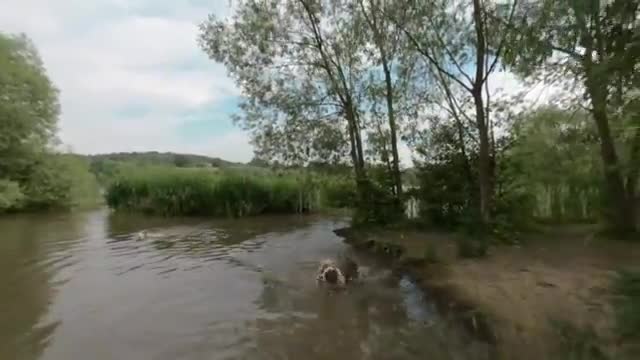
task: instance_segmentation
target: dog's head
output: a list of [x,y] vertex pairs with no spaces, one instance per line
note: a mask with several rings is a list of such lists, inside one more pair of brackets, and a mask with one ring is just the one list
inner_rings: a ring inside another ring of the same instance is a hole
[[322,260],[318,269],[318,273],[323,273],[327,268],[331,267],[335,267],[335,265],[333,261],[331,260]]
[[320,264],[318,271],[317,280],[324,282],[331,285],[344,285],[345,281],[344,276],[339,268],[334,261],[330,260],[323,260]]

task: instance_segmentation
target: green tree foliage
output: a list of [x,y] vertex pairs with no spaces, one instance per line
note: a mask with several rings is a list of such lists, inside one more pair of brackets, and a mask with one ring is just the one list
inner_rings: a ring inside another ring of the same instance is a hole
[[616,327],[620,335],[627,339],[636,339],[640,334],[640,272],[622,271],[618,275],[614,282],[614,291],[616,296],[614,303],[617,319]]
[[[519,115],[496,144],[497,156],[495,188],[496,192],[492,210],[494,217],[493,227],[498,231],[512,232],[529,225],[534,219],[553,222],[593,222],[601,216],[602,175],[599,165],[597,137],[590,114],[584,111],[568,111],[553,107],[541,107]],[[463,158],[457,146],[456,126],[450,122],[444,122],[423,135],[424,142],[417,147],[420,157],[418,176],[421,190],[417,194],[422,203],[422,217],[428,223],[447,227],[476,226],[473,198],[468,195],[476,189],[469,189],[470,184],[463,175],[467,160],[473,165],[478,160],[475,152],[470,153],[471,158]]]
[[21,190],[24,194],[24,198],[19,209],[28,210],[65,209],[88,207],[98,204],[99,190],[95,176],[89,170],[89,164],[83,157],[67,154],[42,154],[33,164],[28,176],[20,185]]
[[31,210],[54,208],[69,208],[94,202],[98,194],[95,178],[89,173],[88,163],[84,160],[68,155],[55,154],[50,150],[56,142],[55,132],[60,110],[58,99],[58,92],[47,76],[42,62],[32,42],[25,35],[13,36],[0,33],[0,130],[0,201],[0,211]]
[[252,134],[252,141],[262,158],[288,164],[303,164],[308,161],[318,159],[341,161],[350,147],[355,166],[360,174],[364,167],[358,117],[358,83],[362,81],[360,60],[356,56],[360,42],[348,22],[344,22],[339,10],[349,14],[345,4],[336,3],[335,8],[326,3],[307,0],[274,0],[270,1],[244,1],[237,3],[237,11],[230,20],[219,20],[212,16],[201,28],[200,46],[215,60],[223,63],[248,96],[241,105],[243,111],[236,120]]
[[[370,141],[377,142],[378,147],[374,147],[381,155],[381,159],[386,165],[393,192],[398,202],[402,197],[402,183],[398,145],[399,117],[398,102],[402,97],[398,96],[404,81],[410,72],[405,70],[393,71],[393,67],[400,62],[403,44],[401,33],[385,15],[390,10],[386,8],[394,4],[375,0],[358,0],[359,11],[354,14],[364,19],[364,25],[367,30],[364,41],[372,44],[373,51],[369,54],[381,67],[383,81],[379,81],[375,71],[371,72],[370,77],[369,92],[372,118],[386,113],[388,132],[382,130],[379,122],[376,127],[377,132]],[[380,98],[384,98],[385,107],[378,106]]]
[[552,221],[586,221],[593,220],[599,216],[601,185],[601,170],[598,160],[598,148],[597,137],[590,114],[584,111],[564,111],[554,107],[544,107],[527,114],[523,114],[513,127],[512,144],[506,151],[502,166],[504,185],[508,187],[505,192],[517,192],[528,195],[534,208],[529,210],[532,216]]
[[[488,226],[491,222],[494,192],[494,167],[495,161],[494,124],[490,110],[490,95],[488,85],[490,75],[496,70],[508,39],[506,30],[510,27],[519,4],[517,0],[512,2],[502,2],[471,0],[467,1],[426,0],[422,1],[400,1],[392,7],[396,11],[390,11],[389,16],[405,35],[413,50],[420,55],[419,66],[431,81],[422,80],[426,85],[435,83],[445,109],[455,121],[458,135],[458,147],[463,158],[469,157],[463,137],[465,131],[472,136],[477,144],[476,176],[472,179],[469,158],[465,162],[467,178],[476,182],[478,192],[477,208],[482,224]],[[494,18],[499,18],[505,22],[489,21]]]
[[60,207],[66,207],[71,204],[70,188],[71,184],[66,176],[61,176],[63,172],[59,165],[61,165],[60,160],[56,155],[44,154],[34,162],[28,176],[22,184],[26,198],[24,208],[31,210],[46,209]]
[[637,229],[636,207],[636,197],[640,164],[640,125],[638,111],[638,96],[640,57],[640,21],[639,0],[589,1],[563,1],[541,0],[527,2],[526,15],[511,31],[512,44],[504,59],[525,76],[548,81],[561,81],[580,90],[572,93],[583,95],[583,99],[573,99],[577,102],[585,103],[591,113],[595,124],[600,146],[600,154],[606,187],[608,219],[614,230],[621,232],[632,232]]
[[97,206],[101,201],[100,194],[101,190],[98,184],[95,174],[91,172],[89,161],[84,157],[72,154],[57,154],[60,170],[60,176],[67,179],[69,196],[70,202],[65,205],[69,208],[87,208]]
[[[523,225],[535,218],[556,221],[591,221],[603,215],[620,230],[633,230],[640,165],[640,107],[638,65],[638,0],[588,1],[516,0],[512,1],[444,0],[405,1],[349,0],[245,0],[235,4],[233,16],[223,20],[212,17],[201,26],[200,45],[213,60],[223,63],[246,95],[238,122],[251,133],[259,160],[278,166],[305,166],[315,163],[338,164],[350,157],[359,191],[357,205],[365,222],[392,218],[403,192],[399,168],[398,141],[403,139],[420,155],[416,166],[420,188],[407,191],[421,200],[423,216],[434,224],[453,226],[468,224],[478,228]],[[567,101],[557,108],[526,109],[517,101],[509,103],[494,99],[490,84],[497,70],[509,68],[532,82],[561,80],[570,85],[559,98]]]
[[476,191],[469,186],[474,186],[475,182],[469,182],[467,177],[459,175],[464,173],[468,158],[462,156],[457,145],[456,128],[450,123],[446,123],[432,127],[428,133],[423,133],[421,137],[422,142],[417,145],[416,149],[421,156],[418,161],[418,178],[420,190],[417,194],[421,204],[421,215],[426,222],[433,225],[448,227],[458,226],[473,217],[475,212],[473,197],[469,195]]
[[[252,141],[260,158],[288,165],[305,165],[315,160],[340,165],[348,155],[352,163],[359,195],[356,204],[359,209],[371,208],[369,190],[380,187],[367,174],[364,132],[370,118],[366,112],[368,84],[372,73],[381,69],[367,59],[366,24],[365,17],[358,16],[358,10],[351,1],[283,0],[257,1],[249,0],[237,3],[236,10],[231,19],[219,20],[213,16],[201,26],[200,44],[211,58],[224,64],[247,96],[241,105],[242,111],[235,120],[252,133]],[[390,143],[395,179],[393,189],[381,189],[385,195],[398,196],[401,191],[398,168],[397,143],[393,138]],[[392,89],[387,88],[387,99],[393,98]],[[395,126],[391,126],[389,135],[394,138]],[[402,213],[396,200],[396,212]],[[388,124],[396,124],[390,116]],[[373,37],[382,41],[382,36]]]
[[0,179],[0,213],[13,208],[17,208],[21,206],[21,203],[24,197],[18,183],[13,181]]
[[0,130],[0,175],[9,174],[13,180],[21,181],[27,178],[34,161],[55,139],[56,126],[59,113],[58,92],[46,75],[43,64],[32,42],[25,36],[11,36],[0,33]]

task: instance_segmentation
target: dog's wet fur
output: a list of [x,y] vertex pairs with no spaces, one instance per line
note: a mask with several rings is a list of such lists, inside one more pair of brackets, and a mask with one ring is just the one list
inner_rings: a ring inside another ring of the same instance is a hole
[[318,269],[317,275],[316,279],[318,283],[324,283],[335,286],[344,286],[348,283],[358,278],[358,265],[351,258],[347,258],[337,264],[332,260],[326,260],[322,261]]

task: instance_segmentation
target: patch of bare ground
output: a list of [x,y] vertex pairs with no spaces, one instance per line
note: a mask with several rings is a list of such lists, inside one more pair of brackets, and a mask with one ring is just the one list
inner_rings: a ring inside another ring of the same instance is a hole
[[[397,246],[404,249],[402,257],[426,288],[442,290],[451,301],[464,303],[484,316],[492,333],[500,358],[509,359],[566,359],[566,345],[578,347],[590,346],[589,342],[594,341],[607,358],[624,359],[623,348],[627,347],[616,339],[613,329],[615,318],[612,306],[611,283],[619,269],[640,268],[640,244],[599,239],[593,236],[595,228],[588,226],[547,227],[523,238],[518,246],[491,246],[488,256],[476,259],[462,259],[457,256],[456,243],[457,235],[443,232],[389,231],[369,232],[364,238],[385,250]],[[576,359],[599,358],[597,354],[578,355]],[[588,349],[575,349],[576,352],[597,351]]]

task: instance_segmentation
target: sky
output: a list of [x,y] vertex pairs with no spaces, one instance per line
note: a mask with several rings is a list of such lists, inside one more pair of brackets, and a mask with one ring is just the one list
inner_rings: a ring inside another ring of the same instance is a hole
[[209,60],[197,45],[198,26],[211,12],[221,17],[228,13],[228,0],[0,0],[0,31],[10,33],[26,33],[35,43],[45,64],[48,74],[59,89],[62,110],[59,136],[66,148],[78,153],[93,153],[158,150],[211,155],[234,161],[249,161],[253,153],[247,134],[233,125],[230,116],[236,111],[240,93],[221,65]]
[[[197,45],[198,25],[212,13],[219,17],[228,15],[230,0],[0,0],[0,32],[26,33],[35,43],[45,64],[48,74],[59,89],[62,111],[59,126],[59,136],[67,150],[88,154],[127,151],[170,151],[214,156],[233,161],[249,162],[253,154],[247,133],[234,126],[230,118],[238,109],[240,91],[226,74],[225,67],[210,60]],[[507,73],[499,73],[492,77],[490,84],[493,91],[514,92],[519,86],[515,77]],[[410,164],[411,154],[407,146],[401,146],[401,158],[406,165]]]

